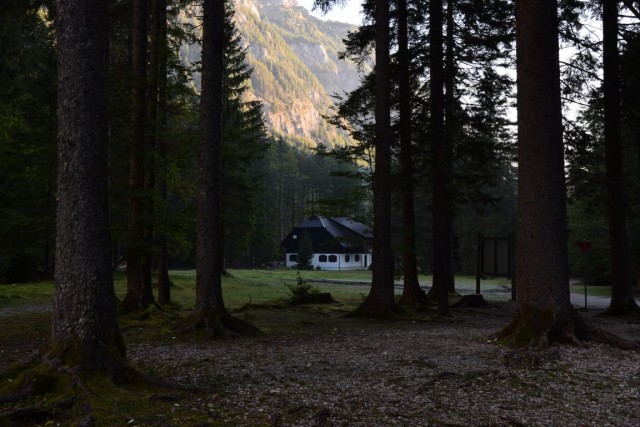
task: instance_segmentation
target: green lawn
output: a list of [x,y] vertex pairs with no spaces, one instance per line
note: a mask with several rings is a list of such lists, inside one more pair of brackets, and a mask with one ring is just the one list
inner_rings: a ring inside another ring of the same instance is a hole
[[[295,284],[298,276],[298,270],[278,269],[276,270],[230,270],[228,276],[223,277],[223,292],[227,307],[231,309],[238,308],[248,303],[260,304],[278,301],[287,297],[290,291],[284,284]],[[353,301],[361,299],[368,293],[371,276],[371,271],[300,271],[300,277],[322,292],[330,292],[335,299]],[[26,284],[8,284],[0,285],[0,307],[18,307],[28,304],[50,303],[53,292],[53,284],[50,280]],[[170,272],[170,276],[175,285],[172,289],[172,301],[186,308],[192,307],[194,303],[195,285],[195,270],[178,270]],[[510,299],[510,283],[505,277],[481,281],[481,291],[491,299]],[[475,276],[456,276],[456,287],[461,294],[475,293]],[[126,276],[121,273],[115,275],[115,288],[117,296],[121,298],[126,294]],[[588,295],[610,296],[610,287],[592,286],[588,288]],[[431,286],[431,276],[420,275],[419,279],[422,285]],[[583,294],[584,288],[579,284],[571,285],[571,292]],[[336,281],[345,283],[328,283],[323,281]],[[396,288],[396,293],[402,292]]]
[[[611,297],[611,286],[587,286],[587,295],[592,296],[598,296]],[[572,284],[570,288],[572,293],[584,294],[584,285],[580,284]]]

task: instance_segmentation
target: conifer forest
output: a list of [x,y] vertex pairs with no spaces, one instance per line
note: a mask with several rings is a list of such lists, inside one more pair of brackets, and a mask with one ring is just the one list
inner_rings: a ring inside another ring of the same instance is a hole
[[[318,19],[293,0],[3,0],[0,6],[0,324],[0,425],[410,425],[640,425],[640,309],[636,297],[640,291],[640,10],[638,0],[362,0],[359,26]],[[361,260],[356,245],[334,231],[346,220],[367,226],[364,271],[332,272],[313,264],[316,232],[294,235],[305,221],[333,218],[327,229],[346,250],[345,261]],[[284,238],[298,239],[297,267],[287,267]],[[346,1],[314,0],[315,11],[328,12]],[[509,268],[501,282],[498,262]]]

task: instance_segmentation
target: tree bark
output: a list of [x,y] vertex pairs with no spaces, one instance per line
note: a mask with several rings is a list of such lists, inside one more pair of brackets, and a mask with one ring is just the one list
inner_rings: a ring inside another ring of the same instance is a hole
[[108,195],[107,144],[107,131],[105,113],[105,85],[108,63],[107,2],[103,0],[57,0],[58,101],[58,137],[57,234],[54,302],[51,339],[47,357],[61,360],[64,365],[75,367],[88,372],[104,372],[113,379],[120,379],[126,364],[124,344],[116,320],[116,305],[111,266]]
[[444,81],[443,58],[443,0],[430,1],[430,83],[432,166],[433,198],[433,246],[434,250],[433,273],[433,284],[432,289],[435,293],[438,301],[438,314],[447,315],[449,311],[448,302],[448,291],[453,286],[452,251],[452,223],[453,209],[451,203],[450,188],[452,180],[451,153],[451,143],[445,132],[444,111],[444,94],[443,89]]
[[402,201],[403,253],[403,293],[398,304],[406,306],[413,307],[427,304],[426,293],[420,288],[417,270],[415,230],[414,188],[413,183],[414,178],[411,129],[412,125],[411,109],[412,105],[412,95],[410,85],[410,64],[408,42],[407,0],[397,0],[398,49],[398,65],[399,107],[400,158]]
[[375,73],[376,84],[375,105],[375,143],[376,161],[374,175],[374,235],[372,248],[373,266],[372,286],[368,295],[363,302],[351,315],[357,316],[376,317],[388,317],[393,315],[395,309],[394,290],[394,263],[391,242],[391,181],[390,177],[391,149],[390,104],[390,59],[389,48],[390,44],[389,23],[389,0],[376,0],[375,22],[376,32],[375,50],[376,54]]
[[620,87],[618,41],[618,0],[603,0],[603,53],[604,127],[607,199],[607,209],[609,228],[610,259],[612,274],[612,294],[611,301],[606,313],[612,315],[622,315],[640,312],[633,294],[633,284],[630,263],[626,221],[621,135],[620,124]]
[[220,254],[221,231],[220,227],[221,213],[221,155],[222,133],[222,97],[224,20],[225,9],[223,0],[204,0],[203,7],[202,86],[200,112],[201,140],[200,145],[199,166],[197,236],[196,311],[215,309],[221,311],[225,310],[222,296]]
[[518,205],[516,251],[516,275],[518,279],[518,308],[514,320],[502,333],[514,346],[525,346],[554,340],[571,342],[576,340],[582,323],[570,304],[567,244],[566,192],[565,184],[560,87],[557,6],[556,0],[541,0],[525,1],[519,0],[516,5],[518,141]]
[[455,85],[457,70],[455,62],[456,49],[454,37],[455,25],[453,0],[447,0],[446,13],[446,30],[444,42],[446,49],[443,67],[445,96],[444,101],[444,115],[445,119],[444,134],[444,158],[442,164],[442,174],[446,178],[444,200],[447,215],[445,219],[447,223],[448,235],[447,270],[442,276],[447,279],[444,285],[449,293],[455,293],[455,268],[453,260],[454,249],[453,245],[455,212],[453,188],[454,184],[453,173],[454,128],[457,126],[455,90]]
[[121,311],[127,312],[146,307],[155,302],[150,284],[150,276],[145,268],[150,268],[145,261],[146,253],[145,226],[142,219],[144,210],[143,194],[145,190],[145,155],[147,128],[147,32],[148,9],[147,0],[134,0],[133,5],[132,44],[132,74],[133,78],[132,97],[132,121],[133,131],[129,163],[128,239],[127,252],[127,292],[120,304]]
[[[167,201],[167,184],[166,180],[167,170],[166,164],[167,160],[167,137],[166,133],[167,125],[167,54],[168,50],[167,41],[167,31],[166,0],[155,0],[155,26],[157,77],[157,100],[158,106],[157,135],[158,159],[160,174],[158,181],[158,188],[160,199]],[[160,233],[158,237],[159,249],[157,269],[158,303],[162,305],[167,304],[171,301],[171,284],[168,272],[168,251],[166,234]]]

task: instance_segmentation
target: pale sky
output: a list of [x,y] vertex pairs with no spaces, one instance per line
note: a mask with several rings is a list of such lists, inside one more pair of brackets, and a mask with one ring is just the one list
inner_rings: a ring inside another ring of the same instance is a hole
[[344,6],[337,5],[329,12],[325,15],[320,12],[319,10],[311,12],[313,4],[313,0],[297,0],[299,4],[309,10],[312,15],[320,19],[327,20],[332,20],[340,22],[344,22],[356,25],[360,24],[363,18],[360,16],[361,2],[360,0],[346,0]]

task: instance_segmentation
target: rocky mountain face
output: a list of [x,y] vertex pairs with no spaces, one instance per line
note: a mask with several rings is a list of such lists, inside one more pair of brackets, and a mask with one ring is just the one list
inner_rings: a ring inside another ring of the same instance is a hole
[[[266,121],[274,135],[282,137],[296,145],[313,147],[321,143],[331,146],[348,144],[349,140],[347,135],[327,124],[321,115],[329,113],[329,107],[333,102],[331,95],[335,93],[340,94],[358,87],[360,77],[355,65],[349,61],[338,60],[338,51],[344,50],[342,40],[353,27],[349,24],[320,20],[312,16],[294,0],[236,0],[236,24],[248,49],[247,60],[253,69],[251,95],[263,102]],[[183,49],[182,55],[185,60],[191,62],[199,60],[200,46],[188,46]]]

